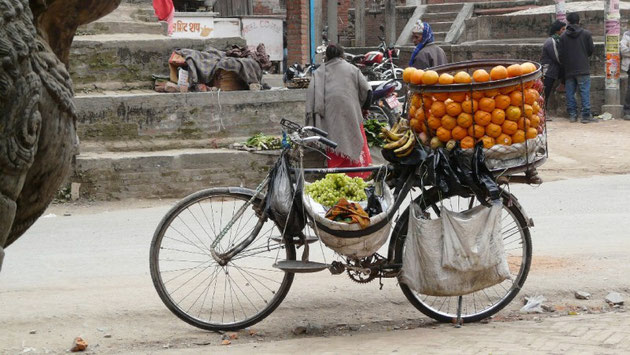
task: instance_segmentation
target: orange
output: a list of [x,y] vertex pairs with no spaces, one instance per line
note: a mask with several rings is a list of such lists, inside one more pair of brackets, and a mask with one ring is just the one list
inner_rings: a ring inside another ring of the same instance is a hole
[[422,84],[423,79],[424,71],[419,69],[416,69],[411,73],[410,78],[410,82],[417,85]]
[[498,137],[502,132],[501,126],[493,123],[491,123],[486,127],[485,132],[486,134],[491,137],[494,138]]
[[538,130],[535,128],[532,127],[528,129],[526,133],[526,138],[529,139],[535,139],[538,134]]
[[442,127],[439,127],[436,132],[436,135],[440,141],[444,142],[448,142],[451,138],[451,131],[446,129]]
[[536,90],[532,89],[526,89],[525,92],[525,96],[524,100],[526,104],[533,105],[537,100],[539,96],[539,94]]
[[457,126],[453,128],[451,132],[452,138],[456,140],[460,140],[467,136],[467,131],[465,128],[458,126]]
[[417,133],[422,131],[422,122],[414,118],[409,121],[409,126]]
[[484,97],[485,97],[484,92],[482,91],[473,91],[472,95],[473,99],[478,100]]
[[510,96],[511,104],[513,106],[521,107],[521,106],[523,102],[523,97],[521,92],[519,91],[512,91],[509,96]]
[[482,110],[486,112],[492,112],[495,108],[495,99],[485,97],[479,100],[479,106],[480,110]]
[[505,145],[511,145],[512,141],[511,140],[511,136],[510,136],[506,134],[501,134],[500,136],[496,138],[496,144]]
[[525,89],[528,89],[533,87],[534,83],[534,81],[532,80],[525,82],[523,85]]
[[478,109],[478,101],[476,100],[467,100],[463,102],[462,101],[461,107],[462,105],[462,110],[467,113],[472,113],[477,111]]
[[537,115],[533,115],[531,119],[531,127],[536,128],[538,128],[540,126],[541,120],[539,116]]
[[533,113],[535,114],[539,114],[537,113],[539,112],[541,108],[539,104],[537,103],[539,102],[534,102],[533,106],[532,104],[533,109]]
[[499,91],[502,94],[507,95],[511,92],[519,88],[518,84],[513,86],[505,87],[504,88],[500,88]]
[[431,110],[431,114],[435,116],[436,117],[440,118],[446,114],[446,105],[441,101],[436,101],[432,103],[430,110]]
[[402,77],[403,81],[408,83],[411,82],[411,77],[416,68],[412,67],[408,67],[404,69]]
[[417,110],[416,107],[412,106],[409,109],[409,117],[410,119],[415,117],[416,111]]
[[481,139],[483,142],[484,148],[488,149],[494,146],[495,144],[495,139],[491,137],[487,136],[483,136]]
[[494,98],[495,102],[495,107],[498,108],[505,110],[510,104],[511,100],[509,96],[505,95],[499,95]]
[[441,127],[441,119],[434,116],[429,116],[429,118],[427,122],[428,126],[432,129],[437,129]]
[[499,90],[497,89],[492,89],[488,90],[485,90],[484,93],[485,97],[492,98],[499,94]]
[[425,109],[430,109],[434,101],[433,100],[431,97],[432,96],[423,96],[423,105]]
[[535,71],[536,71],[536,67],[533,63],[529,62],[527,62],[520,65],[520,66],[522,74],[523,75],[531,73]]
[[421,106],[422,102],[422,97],[419,93],[415,93],[411,96],[410,105],[417,108],[417,107]]
[[474,122],[479,125],[484,126],[486,126],[491,123],[491,114],[487,112],[483,111],[477,111],[474,115]]
[[469,136],[466,136],[461,140],[460,145],[462,149],[469,149],[473,148],[475,143],[473,138]]
[[439,77],[438,73],[432,70],[429,70],[425,72],[422,78],[422,83],[425,85],[433,85],[437,83],[438,83]]
[[492,80],[500,80],[505,79],[508,77],[508,73],[507,69],[503,66],[499,65],[492,68],[491,73],[490,71],[490,76]]
[[467,131],[469,136],[475,137],[476,138],[480,138],[484,136],[486,128],[485,130],[484,127],[479,125],[473,125],[469,127]]
[[455,118],[448,115],[444,115],[441,119],[441,126],[445,128],[446,129],[452,130],[456,125],[457,127],[457,122]]
[[461,112],[457,118],[457,124],[462,127],[465,128],[472,126],[473,122],[473,118],[472,114]]
[[510,65],[507,69],[508,77],[516,77],[522,75],[522,69],[520,65],[518,64],[512,64],[514,65]]
[[533,107],[531,105],[525,104],[524,107],[524,113],[527,118],[531,118],[533,115]]
[[447,73],[444,73],[440,75],[438,80],[439,84],[446,85],[448,85],[453,84],[454,80],[454,77],[451,75]]
[[472,79],[469,74],[463,71],[459,71],[454,77],[454,82],[457,83],[471,83],[472,81]]
[[473,80],[476,82],[486,82],[490,80],[490,76],[487,72],[486,70],[482,69],[477,69],[479,70],[475,70],[473,74]]
[[509,106],[505,111],[506,115],[506,119],[512,121],[517,121],[521,116],[521,110],[519,107],[513,106]]
[[449,98],[456,102],[460,103],[466,100],[466,92],[453,92],[449,94]]
[[513,134],[518,130],[518,126],[516,122],[506,120],[502,125],[502,132],[506,134],[511,136]]
[[491,114],[492,117],[491,122],[495,124],[500,125],[504,122],[505,118],[505,111],[497,108],[498,109],[493,110]]
[[451,116],[456,117],[462,112],[462,108],[460,103],[456,102],[449,102],[446,106],[446,110],[447,114]]
[[444,93],[434,93],[433,96],[435,100],[441,101],[445,101],[449,98],[449,94],[446,92]]
[[519,129],[511,136],[512,142],[513,143],[523,143],[525,140],[525,133],[524,131]]

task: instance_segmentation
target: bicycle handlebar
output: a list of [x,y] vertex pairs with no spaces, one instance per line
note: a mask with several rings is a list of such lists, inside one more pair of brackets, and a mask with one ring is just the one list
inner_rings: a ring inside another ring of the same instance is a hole
[[328,139],[323,137],[319,137],[319,142],[328,146],[334,149],[338,146],[338,144]]
[[303,130],[309,130],[323,137],[327,137],[328,135],[329,134],[325,131],[316,127],[312,126],[306,126],[301,129]]

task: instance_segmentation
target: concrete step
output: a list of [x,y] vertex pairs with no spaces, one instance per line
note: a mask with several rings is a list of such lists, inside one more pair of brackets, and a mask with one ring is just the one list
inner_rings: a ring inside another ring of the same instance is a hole
[[246,42],[241,38],[195,39],[174,38],[156,34],[137,34],[124,33],[120,34],[109,34],[78,36],[74,38],[70,52],[69,71],[75,87],[75,91],[79,93],[83,91],[88,92],[96,90],[149,89],[153,88],[152,74],[158,74],[169,75],[168,60],[174,49],[181,48],[186,48],[202,50],[207,46],[223,49],[233,44],[244,46]]
[[434,32],[434,38],[435,42],[443,42],[447,34],[447,32]]
[[152,22],[113,21],[99,21],[78,27],[78,33],[82,35],[116,34],[126,33],[133,34],[144,34],[167,35],[167,27],[166,23]]
[[422,21],[427,22],[430,24],[434,22],[452,22],[456,18],[459,13],[460,12],[441,12],[439,13],[425,13],[422,17]]
[[431,13],[448,12],[457,12],[463,8],[464,4],[462,3],[450,3],[448,4],[433,4],[427,5],[426,13],[427,12]]
[[[196,147],[202,146],[207,148],[222,147],[235,142],[242,142],[242,137],[249,137],[259,132],[271,135],[281,135],[281,128],[279,122],[284,118],[300,123],[304,122],[304,104],[307,90],[302,89],[284,90],[214,92],[196,93],[110,93],[103,95],[83,95],[75,97],[75,105],[77,109],[77,131],[82,142],[125,142],[130,146],[112,144],[115,150],[151,150]],[[199,144],[187,145],[176,145],[181,140],[205,140],[205,147]],[[169,140],[163,143],[151,143],[155,140]]]
[[452,22],[447,21],[445,22],[436,22],[430,23],[430,25],[433,31],[436,32],[448,32],[450,29],[452,25]]

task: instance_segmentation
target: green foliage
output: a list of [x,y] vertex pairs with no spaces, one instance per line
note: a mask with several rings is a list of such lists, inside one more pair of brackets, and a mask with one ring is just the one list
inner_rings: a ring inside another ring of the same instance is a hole
[[375,119],[369,119],[364,121],[364,129],[366,134],[368,145],[371,147],[375,146],[376,147],[382,147],[386,142],[381,136],[381,128],[388,126],[385,122],[381,122]]

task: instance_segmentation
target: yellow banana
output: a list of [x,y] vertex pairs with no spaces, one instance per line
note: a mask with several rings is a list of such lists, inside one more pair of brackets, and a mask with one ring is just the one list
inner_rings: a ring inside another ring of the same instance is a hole
[[398,157],[405,157],[409,155],[413,152],[415,147],[413,146],[412,146],[406,151],[398,154],[394,154]]
[[415,141],[415,137],[410,134],[410,131],[408,131],[407,135],[408,137],[407,142],[403,145],[398,148],[399,149],[394,150],[395,153],[400,153],[404,152],[414,145]]
[[406,133],[403,137],[396,141],[391,142],[383,146],[383,148],[388,149],[395,149],[400,147],[404,145],[409,141],[410,137],[408,133]]
[[390,131],[395,134],[398,133],[399,127],[400,129],[400,122],[396,122],[394,126],[392,127]]
[[400,140],[403,136],[402,134],[396,134],[384,128],[381,130],[383,131],[381,132],[385,134],[387,140],[392,141],[396,141]]

